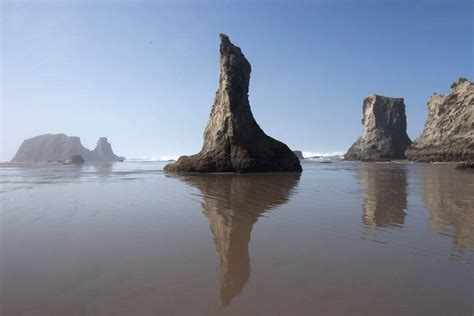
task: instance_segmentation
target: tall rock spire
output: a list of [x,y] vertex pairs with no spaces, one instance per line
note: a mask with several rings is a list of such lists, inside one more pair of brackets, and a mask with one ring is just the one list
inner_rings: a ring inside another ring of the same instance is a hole
[[276,171],[301,171],[300,161],[286,145],[266,135],[256,122],[251,111],[248,97],[251,66],[239,48],[231,43],[228,36],[220,33],[221,42],[220,47],[220,80],[209,120],[204,133],[204,142],[201,151],[196,155],[182,157],[175,163],[166,166],[164,170],[171,171],[198,172],[253,172]]

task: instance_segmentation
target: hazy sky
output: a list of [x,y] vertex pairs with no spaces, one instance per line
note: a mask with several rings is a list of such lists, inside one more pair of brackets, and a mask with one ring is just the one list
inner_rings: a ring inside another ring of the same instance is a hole
[[71,136],[80,136],[83,144],[92,149],[100,136],[107,136],[117,154],[129,157],[157,157],[196,153],[201,148],[203,133],[218,85],[219,67],[219,32],[225,32],[251,62],[250,101],[255,118],[267,134],[284,142],[293,149],[317,152],[345,151],[362,132],[361,118],[363,97],[373,93],[406,99],[409,135],[413,140],[421,132],[427,114],[426,101],[434,92],[447,93],[451,83],[462,75],[473,81],[473,1],[247,1],[123,1],[2,1],[1,10],[1,121],[2,161],[11,159],[23,139],[46,133],[64,133]]

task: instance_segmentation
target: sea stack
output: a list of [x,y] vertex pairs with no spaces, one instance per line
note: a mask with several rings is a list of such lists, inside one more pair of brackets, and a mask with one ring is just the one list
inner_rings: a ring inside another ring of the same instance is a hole
[[120,157],[114,154],[111,145],[108,141],[106,137],[100,137],[97,142],[96,148],[91,152],[91,155],[95,161],[122,161],[126,158]]
[[194,155],[180,157],[177,162],[167,165],[164,171],[175,172],[243,172],[302,171],[300,161],[286,145],[266,135],[256,122],[251,111],[248,97],[251,66],[239,48],[231,43],[228,36],[220,33],[221,42],[220,47],[220,79],[219,88],[216,94],[210,117],[204,133],[204,143],[200,152]]
[[65,160],[74,155],[79,155],[86,158],[89,150],[82,145],[79,137],[70,137],[63,134],[46,134],[24,140],[11,162],[23,162],[46,161],[50,160],[52,161]]
[[305,159],[302,152],[303,151],[295,150],[293,152],[297,157],[298,159],[303,160]]
[[124,157],[119,157],[114,154],[112,150],[111,145],[107,142],[107,138],[103,137],[99,138],[96,148],[92,151],[84,147],[81,143],[80,138],[74,136],[70,137],[64,134],[45,134],[24,140],[11,162],[34,162],[57,161],[63,161],[68,159],[73,156],[78,155],[82,157],[86,161],[119,161],[125,159]]
[[406,120],[404,98],[393,98],[376,95],[371,95],[365,98],[363,106],[363,116],[362,123],[364,127],[364,133],[349,149],[343,158],[347,160],[374,161],[388,161],[394,159],[405,159],[405,150],[412,143],[406,132]]
[[444,96],[439,94],[435,94],[431,96],[428,102],[428,116],[422,133],[406,151],[406,155],[409,160],[420,162],[453,161],[465,161],[474,160],[474,85],[465,78],[461,78],[451,85],[452,92]]

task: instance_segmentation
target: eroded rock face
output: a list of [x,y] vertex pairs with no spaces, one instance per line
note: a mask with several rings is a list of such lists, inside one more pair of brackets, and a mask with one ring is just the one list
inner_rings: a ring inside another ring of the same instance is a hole
[[459,81],[451,86],[452,92],[444,96],[437,94],[432,95],[428,102],[428,108],[429,114],[422,133],[406,151],[406,155],[409,160],[421,162],[446,161],[461,161],[474,160],[474,85],[466,79],[460,77]]
[[59,161],[63,161],[68,159],[73,156],[78,155],[82,157],[87,161],[118,161],[125,158],[116,156],[113,152],[106,138],[100,138],[95,149],[91,151],[82,145],[79,137],[70,137],[63,134],[45,134],[24,141],[13,158],[11,162]]
[[371,95],[364,99],[362,124],[364,125],[364,133],[349,149],[344,157],[347,160],[376,161],[386,161],[394,159],[405,159],[405,150],[412,143],[406,132],[406,123],[405,106],[403,98],[393,98],[376,95]]
[[180,157],[177,162],[166,166],[164,170],[174,172],[257,172],[280,171],[302,171],[299,160],[286,145],[266,135],[256,122],[252,114],[249,103],[248,96],[251,67],[239,47],[233,45],[225,34],[221,34],[220,57],[220,82],[207,126],[204,133],[204,145],[197,155]]

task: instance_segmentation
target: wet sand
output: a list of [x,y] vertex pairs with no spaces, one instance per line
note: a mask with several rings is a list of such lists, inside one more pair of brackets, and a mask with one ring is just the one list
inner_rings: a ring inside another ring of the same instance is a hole
[[455,165],[348,163],[341,162],[329,164],[303,163],[303,174],[205,175],[169,176],[162,172],[163,163],[126,162],[113,164],[74,166],[47,164],[32,166],[0,166],[0,315],[201,315],[218,314],[273,315],[277,313],[291,315],[472,315],[474,310],[474,174],[452,170]]

